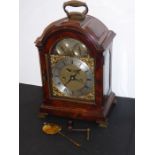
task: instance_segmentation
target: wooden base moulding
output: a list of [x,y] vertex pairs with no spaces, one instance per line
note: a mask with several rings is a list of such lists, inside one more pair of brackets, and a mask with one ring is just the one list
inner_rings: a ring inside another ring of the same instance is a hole
[[91,109],[90,107],[88,111],[86,108],[78,107],[74,106],[73,108],[72,104],[70,107],[66,106],[54,106],[46,104],[42,104],[40,108],[39,118],[40,117],[45,117],[49,115],[59,116],[69,118],[75,119],[79,119],[91,121],[95,121],[99,124],[106,122],[108,114],[113,104],[115,104],[116,98],[115,99],[115,94],[112,92],[111,92],[105,103],[105,105],[101,108],[95,108],[95,105],[93,105]]

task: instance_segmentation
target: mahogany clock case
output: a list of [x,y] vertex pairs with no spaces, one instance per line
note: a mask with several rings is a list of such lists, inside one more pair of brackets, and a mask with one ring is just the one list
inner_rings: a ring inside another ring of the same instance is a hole
[[[104,24],[97,19],[89,15],[85,15],[83,19],[74,19],[67,17],[54,22],[47,26],[40,37],[38,37],[35,43],[38,48],[39,52],[41,73],[42,77],[43,92],[44,98],[43,103],[40,108],[40,113],[44,115],[49,115],[47,114],[66,117],[76,119],[80,119],[96,121],[96,122],[101,121],[105,121],[106,118],[112,104],[115,100],[115,94],[111,90],[111,67],[112,43],[115,33],[107,28]],[[65,38],[70,38],[78,40],[86,45],[89,50],[89,55],[94,58],[95,64],[94,75],[95,79],[95,101],[78,100],[61,98],[52,96],[50,87],[51,75],[50,59],[50,55],[53,54],[51,49],[55,47],[56,43]],[[105,71],[105,61],[107,61],[109,65],[107,74]],[[105,92],[105,85],[108,85],[108,90],[109,91]],[[109,56],[106,58],[106,52],[109,52]],[[104,82],[106,78],[108,83],[108,84]],[[108,61],[105,59],[109,59]]]

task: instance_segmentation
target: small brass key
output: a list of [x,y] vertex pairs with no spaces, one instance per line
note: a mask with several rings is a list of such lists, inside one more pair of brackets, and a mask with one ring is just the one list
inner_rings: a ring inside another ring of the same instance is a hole
[[69,131],[75,131],[82,132],[86,132],[87,134],[86,140],[87,139],[89,142],[90,138],[90,133],[91,129],[90,128],[82,129],[73,128],[73,123],[70,119],[70,121],[68,121],[68,127],[67,127]]

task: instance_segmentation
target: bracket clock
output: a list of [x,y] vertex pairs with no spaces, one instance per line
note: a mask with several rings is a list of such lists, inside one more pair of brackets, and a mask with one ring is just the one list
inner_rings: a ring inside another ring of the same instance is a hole
[[[64,3],[63,8],[67,15],[67,17],[54,22],[48,25],[45,29],[40,37],[38,37],[35,43],[37,47],[39,52],[41,72],[43,89],[43,103],[40,108],[40,115],[44,116],[48,115],[52,115],[71,118],[72,119],[81,119],[86,120],[95,121],[101,125],[105,125],[106,119],[110,109],[112,105],[115,101],[115,95],[111,89],[111,77],[112,43],[115,33],[107,28],[102,22],[95,18],[89,15],[87,15],[88,11],[88,7],[84,2],[76,1],[69,1]],[[83,7],[85,11],[81,12],[70,12],[67,7]]]

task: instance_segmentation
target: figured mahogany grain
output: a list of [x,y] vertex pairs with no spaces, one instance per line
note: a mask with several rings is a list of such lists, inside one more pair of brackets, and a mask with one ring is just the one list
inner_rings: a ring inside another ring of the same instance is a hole
[[[111,46],[115,33],[107,28],[102,22],[95,18],[91,16],[87,15],[85,20],[81,21],[77,20],[71,20],[67,18],[64,18],[52,23],[46,27],[41,36],[37,38],[36,42],[35,42],[39,52],[41,72],[44,96],[43,104],[41,105],[40,112],[49,114],[59,116],[77,119],[82,119],[96,121],[105,120],[105,116],[106,117],[114,99],[115,94],[111,92],[108,96],[104,97],[103,86],[104,67],[103,69],[104,61],[103,53],[107,48],[111,48]],[[88,47],[90,52],[90,56],[94,58],[95,62],[95,74],[94,72],[95,78],[95,102],[89,101],[78,101],[70,99],[65,100],[51,96],[50,84],[51,85],[50,81],[51,75],[50,77],[51,71],[50,64],[48,60],[50,53],[54,47],[56,43],[65,38],[73,38],[81,41]]]

